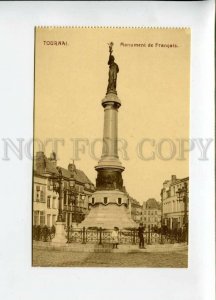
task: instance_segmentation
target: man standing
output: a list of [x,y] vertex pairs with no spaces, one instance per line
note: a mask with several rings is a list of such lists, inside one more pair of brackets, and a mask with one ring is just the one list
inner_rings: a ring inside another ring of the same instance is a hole
[[144,247],[144,230],[143,223],[140,223],[138,230],[139,244],[139,248],[143,249],[147,249]]

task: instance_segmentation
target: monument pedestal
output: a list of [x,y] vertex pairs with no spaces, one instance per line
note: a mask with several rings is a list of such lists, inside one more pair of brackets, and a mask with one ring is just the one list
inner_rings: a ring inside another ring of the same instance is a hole
[[56,222],[56,226],[55,224],[56,229],[55,236],[52,241],[52,243],[57,244],[66,244],[67,242],[65,227],[65,222]]
[[78,227],[101,227],[105,229],[112,229],[117,226],[120,229],[137,227],[137,224],[132,220],[130,212],[128,208],[129,204],[129,200],[123,185],[122,173],[125,169],[120,162],[118,155],[118,108],[122,105],[116,93],[108,93],[102,101],[102,105],[104,108],[104,122],[102,155],[100,160],[95,168],[97,172],[96,187],[96,191],[92,196],[92,208],[84,221]]
[[112,228],[117,227],[120,229],[137,227],[137,224],[132,220],[130,212],[128,208],[128,198],[125,193],[118,190],[100,190],[102,191],[97,191],[92,195],[92,199],[94,199],[94,203],[91,208],[89,213],[85,220],[79,225],[86,228],[91,227],[101,227],[105,229],[114,229]]

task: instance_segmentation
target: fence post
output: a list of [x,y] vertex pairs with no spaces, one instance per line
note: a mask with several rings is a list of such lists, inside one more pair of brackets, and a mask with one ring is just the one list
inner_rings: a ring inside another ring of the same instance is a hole
[[134,229],[136,228],[132,229],[132,233],[133,237],[132,240],[132,244],[135,245],[136,244],[135,241],[136,229]]
[[162,227],[161,225],[161,230],[160,235],[161,233],[161,239],[160,244],[164,244],[163,239],[163,232]]
[[102,245],[102,228],[100,226],[99,231],[99,245]]
[[82,234],[82,244],[86,244],[86,233],[85,235],[86,231],[85,227],[83,227]]
[[70,229],[68,225],[67,230],[67,243],[69,243],[69,233]]
[[188,223],[186,223],[186,242],[188,246]]

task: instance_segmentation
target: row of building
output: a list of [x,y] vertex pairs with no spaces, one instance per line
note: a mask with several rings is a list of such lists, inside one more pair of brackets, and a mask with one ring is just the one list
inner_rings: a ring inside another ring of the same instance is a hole
[[142,222],[145,227],[149,228],[153,228],[155,227],[160,228],[161,224],[169,229],[182,228],[185,226],[188,226],[188,218],[189,196],[189,177],[178,179],[176,175],[172,175],[170,179],[164,181],[160,194],[161,197],[160,202],[153,198],[148,199],[147,201],[143,201],[142,205],[136,200],[128,195],[129,196],[131,211],[132,218],[138,223]]
[[135,221],[143,222],[144,226],[148,228],[165,226],[170,229],[174,229],[183,228],[184,226],[188,227],[189,211],[189,177],[182,178],[180,179],[175,176],[177,175],[172,175],[170,179],[164,181],[160,194],[161,197],[160,202],[153,198],[151,198],[146,201],[144,201],[142,205],[137,201],[131,200],[134,201],[134,209],[136,212],[136,217]]
[[[59,195],[61,195],[62,211],[63,218],[68,226],[82,222],[89,212],[93,200],[92,195],[96,188],[83,171],[76,168],[74,163],[68,165],[68,169],[58,167],[55,153],[51,154],[50,159],[42,152],[37,152],[34,162],[33,203],[33,225],[46,225],[50,227],[55,225],[59,211]],[[175,175],[172,175],[170,180],[164,181],[161,191],[161,197],[160,202],[153,198],[151,198],[141,204],[135,199],[128,194],[128,207],[134,221],[138,223],[143,223],[145,227],[149,228],[157,227],[161,227],[161,223],[169,228],[177,228],[181,227],[188,222],[188,190],[189,178],[178,179]]]
[[80,223],[85,217],[89,210],[89,204],[91,201],[91,196],[94,192],[95,188],[93,184],[85,174],[83,171],[77,169],[74,163],[68,165],[67,169],[58,167],[55,153],[51,154],[50,158],[47,158],[43,152],[37,152],[34,162],[34,173],[33,177],[34,181],[33,188],[33,225],[45,225],[50,226],[55,225],[58,216],[59,200],[59,189],[61,183],[62,210],[63,218],[68,226],[74,223]]

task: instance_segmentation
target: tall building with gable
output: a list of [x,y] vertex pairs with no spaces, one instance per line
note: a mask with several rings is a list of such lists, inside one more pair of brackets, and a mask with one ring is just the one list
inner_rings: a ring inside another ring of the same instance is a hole
[[[167,226],[170,229],[178,228],[182,228],[184,224],[184,223],[188,223],[188,220],[184,221],[184,219],[188,219],[188,204],[189,182],[189,177],[182,178],[180,179],[175,176],[177,175],[172,175],[170,180],[165,180],[163,183],[163,187],[161,190],[162,210],[163,224]],[[179,190],[182,190],[182,188],[185,188],[186,204],[183,200],[183,198],[179,197]]]
[[[82,170],[77,169],[74,163],[69,164],[67,169],[61,167],[57,167],[57,162],[55,153],[50,154],[52,155],[48,159],[43,152],[37,152],[34,160],[33,181],[33,225],[45,225],[50,226],[55,225],[58,215],[59,199],[59,195],[53,187],[53,179],[57,178],[59,174],[59,170],[61,170],[63,185],[63,214],[66,225],[77,224],[84,220],[89,211],[89,202],[91,202],[91,196],[95,189],[93,184]],[[68,192],[70,181],[73,179],[76,196],[74,201],[70,201]]]
[[155,227],[160,228],[161,226],[161,203],[157,201],[153,198],[148,199],[148,200],[143,202],[142,213],[142,219],[143,225],[147,228],[151,228]]

